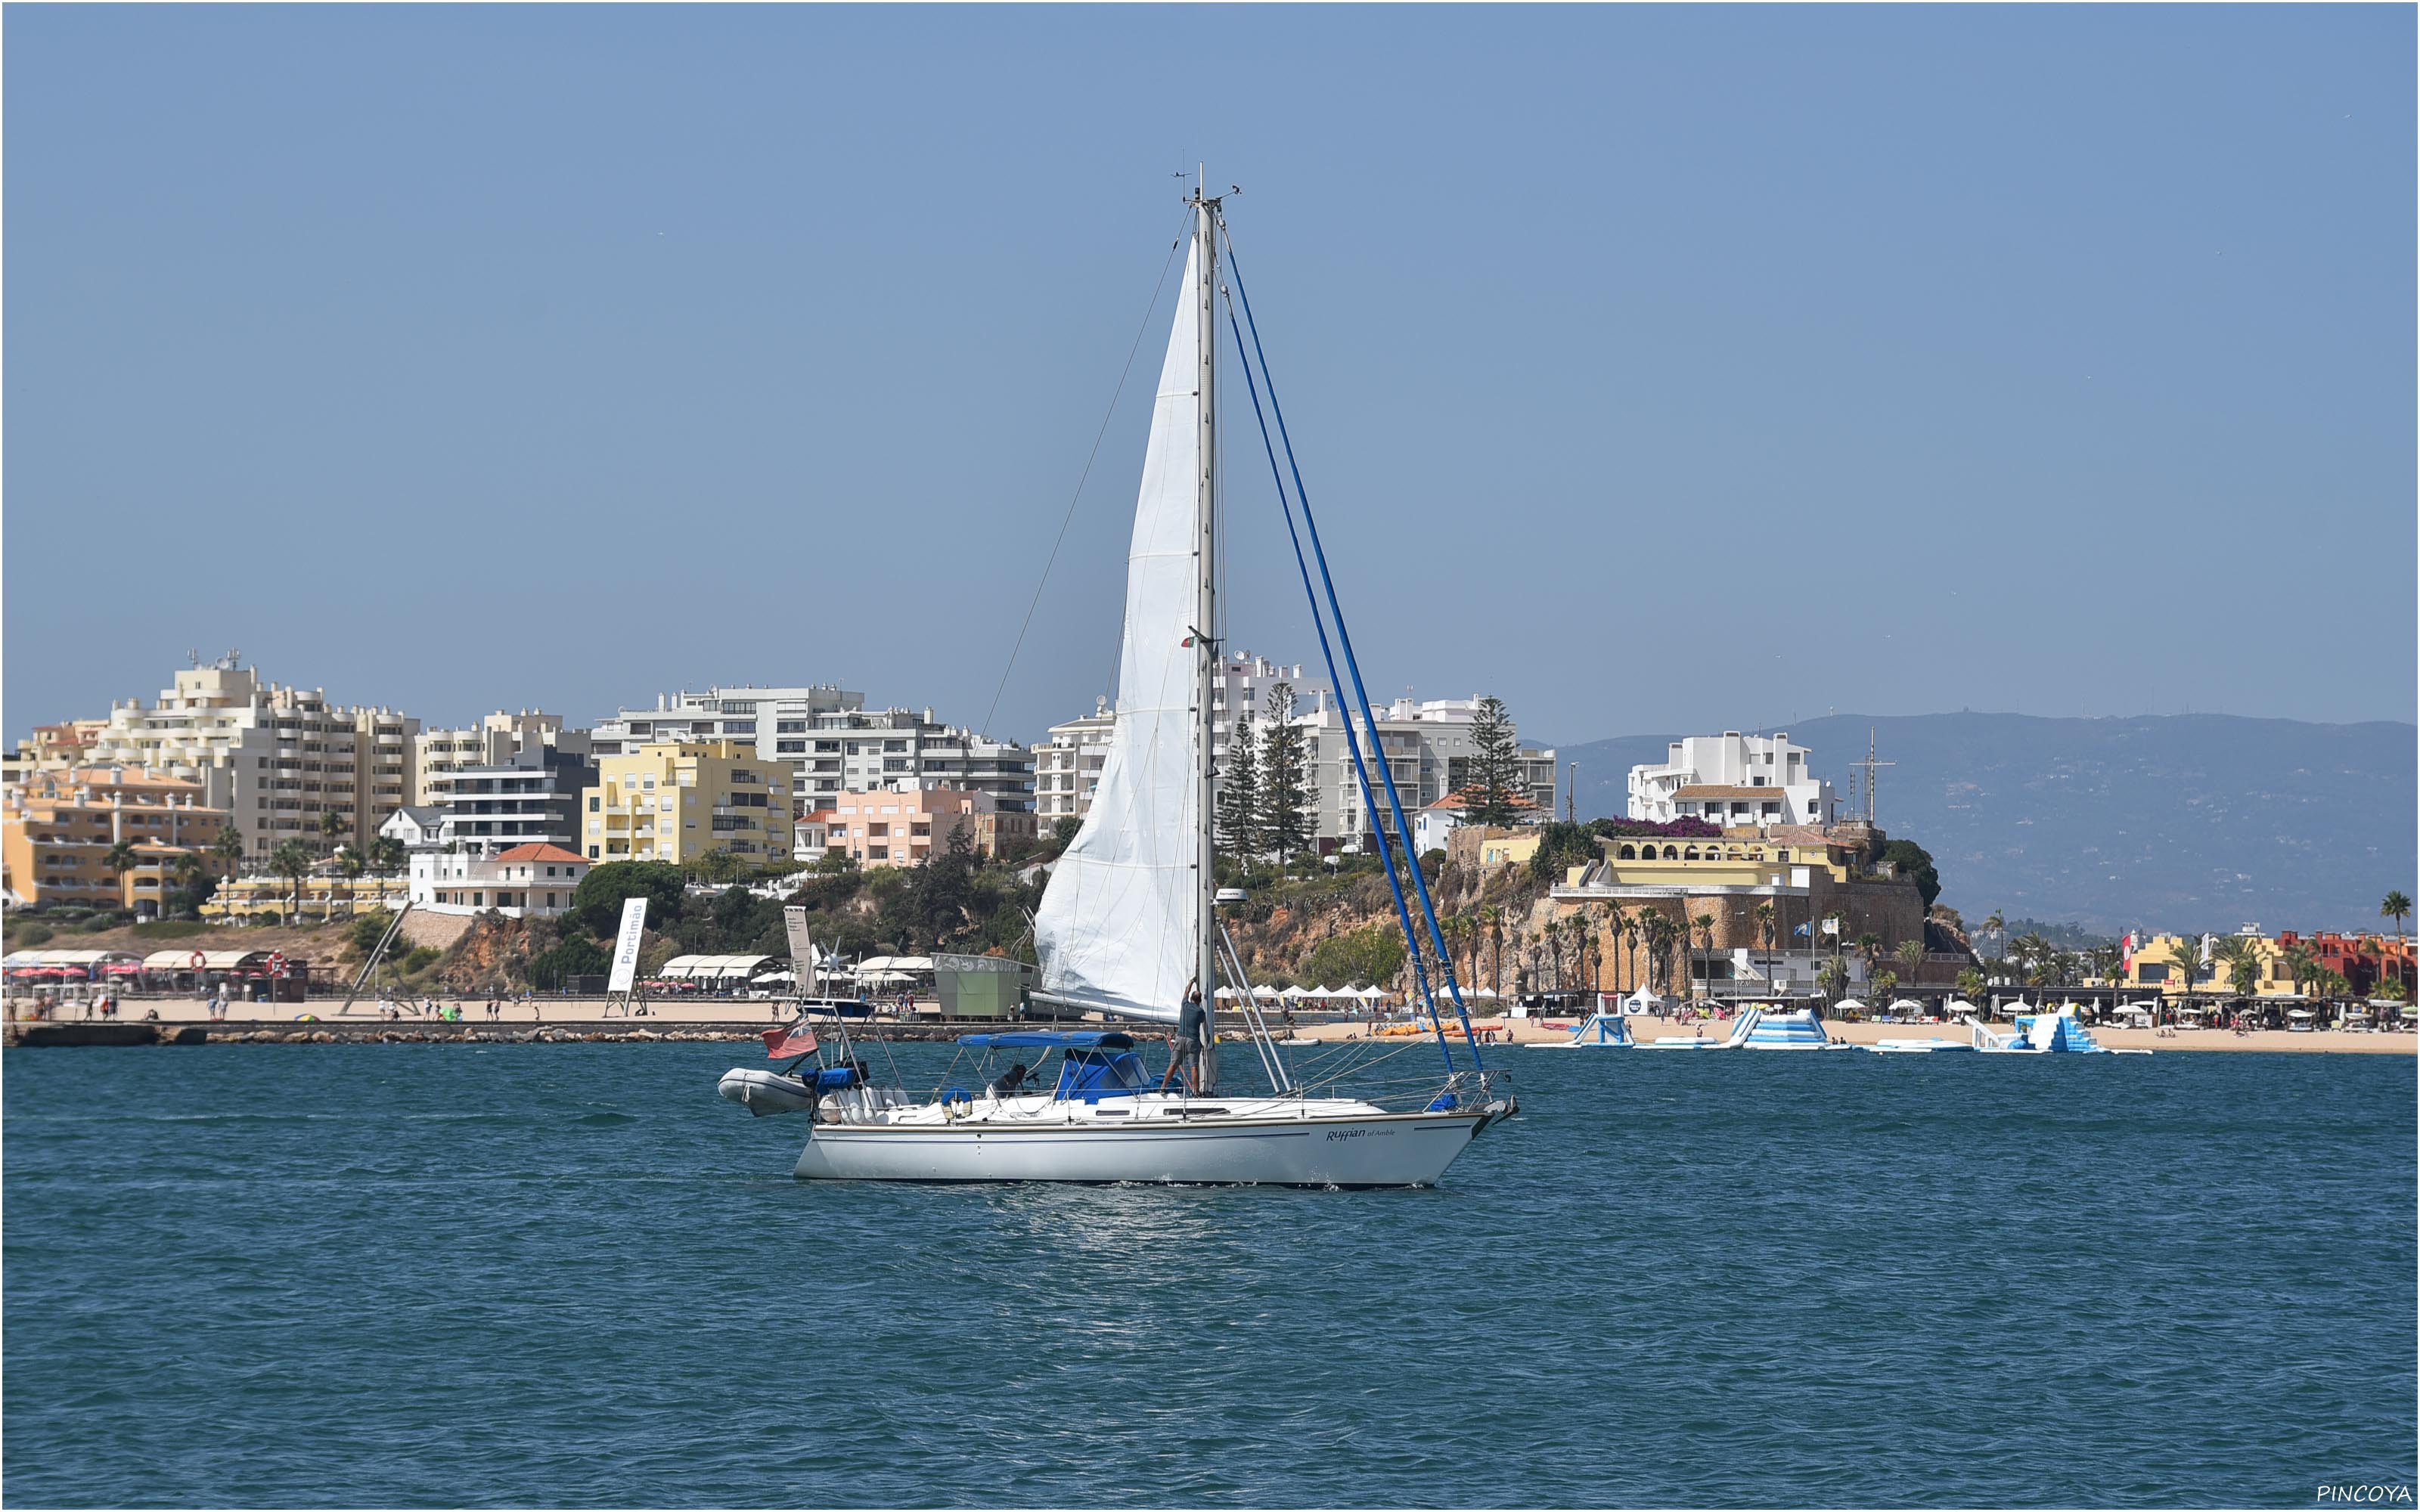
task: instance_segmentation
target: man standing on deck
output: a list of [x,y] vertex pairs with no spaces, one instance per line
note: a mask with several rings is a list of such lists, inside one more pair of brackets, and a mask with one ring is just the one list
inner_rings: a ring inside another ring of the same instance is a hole
[[1198,981],[1190,984],[1171,1043],[1171,1057],[1160,1088],[1165,1092],[1183,1066],[1187,1072],[1187,1086],[1189,1090],[1198,1084],[1207,1017]]

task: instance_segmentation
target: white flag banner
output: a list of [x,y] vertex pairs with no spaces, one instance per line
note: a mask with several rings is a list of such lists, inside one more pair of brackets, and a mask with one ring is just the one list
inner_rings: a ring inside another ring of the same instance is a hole
[[784,924],[789,949],[796,970],[802,975],[813,968],[813,949],[809,936],[806,917],[807,909],[799,905],[788,905],[783,908]]
[[609,983],[609,994],[628,994],[633,987],[644,928],[648,900],[643,896],[626,899]]
[[1840,919],[1835,918],[1827,917],[1822,921],[1823,933],[1836,935],[1839,933]]

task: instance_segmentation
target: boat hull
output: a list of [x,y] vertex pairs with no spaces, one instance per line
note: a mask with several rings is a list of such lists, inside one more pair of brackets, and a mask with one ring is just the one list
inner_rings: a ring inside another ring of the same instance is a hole
[[799,1179],[956,1182],[978,1181],[1138,1182],[1185,1184],[1264,1184],[1330,1187],[1416,1187],[1435,1184],[1487,1119],[1484,1113],[1384,1114],[1343,1119],[1280,1119],[1161,1127],[1073,1123],[1050,1126],[828,1124],[816,1126],[794,1170]]

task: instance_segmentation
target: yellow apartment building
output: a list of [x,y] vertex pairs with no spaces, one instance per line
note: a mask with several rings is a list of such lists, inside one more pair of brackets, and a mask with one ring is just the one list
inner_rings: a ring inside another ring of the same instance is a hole
[[582,854],[593,862],[651,859],[684,864],[712,851],[723,851],[751,863],[790,859],[793,846],[793,817],[788,767],[759,757],[753,743],[731,740],[652,743],[623,753],[598,756],[599,784],[583,790],[581,807]]
[[[2216,958],[2208,965],[2201,965],[2199,936],[2156,935],[2137,949],[2124,979],[2124,985],[2157,991],[2164,995],[2194,995],[2221,997],[2293,995],[2296,988],[2277,940],[2264,935],[2253,935],[2261,956],[2261,974],[2247,989],[2235,983],[2230,966]],[[2223,948],[2232,936],[2217,936],[2212,949]]]
[[[230,820],[227,810],[203,804],[201,783],[127,765],[76,767],[37,772],[7,789],[0,802],[0,868],[8,898],[22,903],[73,903],[100,908],[134,907],[140,901],[158,906],[166,872],[178,855],[194,854],[213,872],[225,870],[209,851]],[[138,865],[122,874],[110,869],[106,857],[120,841],[130,845]]]

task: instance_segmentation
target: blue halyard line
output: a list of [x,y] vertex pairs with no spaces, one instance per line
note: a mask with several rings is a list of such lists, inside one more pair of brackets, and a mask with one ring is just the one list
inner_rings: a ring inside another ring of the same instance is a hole
[[[1298,499],[1328,600],[1362,717],[1376,739],[1377,732],[1343,617],[1335,592],[1313,514],[1299,471],[1288,430],[1267,365],[1232,242],[1228,237],[1228,265],[1247,324],[1251,329],[1254,352],[1260,363],[1263,377],[1270,388],[1270,409],[1277,421],[1280,439],[1283,441]],[[1405,848],[1410,871],[1421,910],[1438,955],[1447,985],[1476,1066],[1483,1065],[1452,965],[1417,857],[1410,855],[1411,835],[1389,768],[1381,750],[1380,772],[1402,842]],[[1419,954],[1416,946],[1412,952],[1417,964]],[[1381,834],[1382,853],[1385,849],[1385,836]],[[1351,721],[1349,716],[1346,721],[1349,733]],[[1390,879],[1392,863],[1388,856]],[[1425,972],[1420,977],[1425,985]]]
[[[1359,788],[1373,833],[1379,834],[1390,889],[1419,985],[1450,1073],[1455,1069],[1450,1051],[1438,1023],[1433,995],[1420,963],[1417,936],[1390,854],[1386,852],[1384,831],[1350,717],[1345,720],[1345,733]],[[1241,363],[1279,495],[1331,685],[1341,685],[1326,628],[1295,523],[1292,500],[1288,497],[1249,361]],[[1230,305],[1230,324],[1241,356],[1245,343]]]

